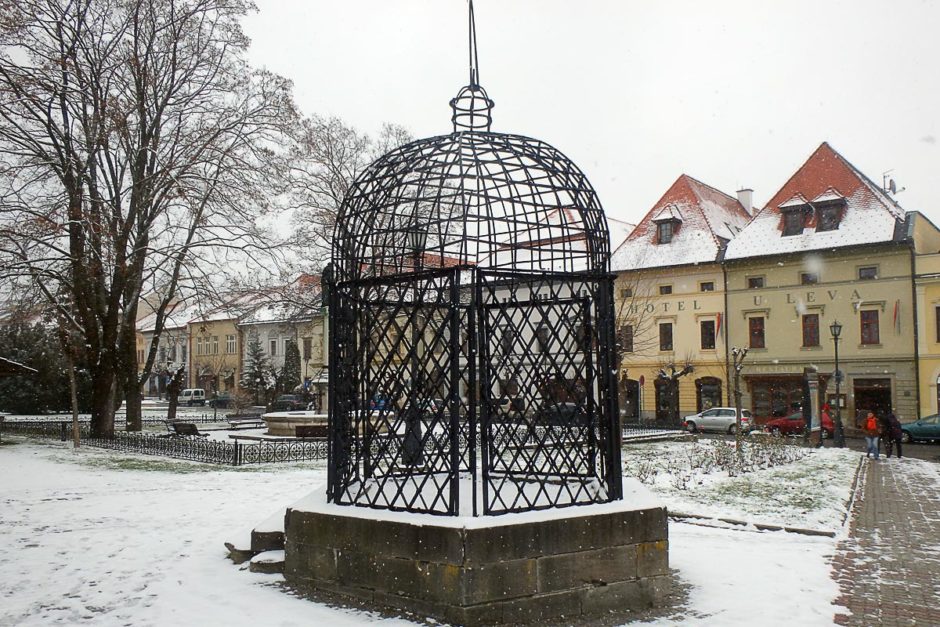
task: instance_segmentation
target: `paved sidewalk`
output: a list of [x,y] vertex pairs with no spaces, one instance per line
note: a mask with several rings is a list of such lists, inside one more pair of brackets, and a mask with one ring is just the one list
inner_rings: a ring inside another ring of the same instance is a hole
[[940,465],[917,460],[882,457],[879,461],[868,462],[867,473],[854,505],[848,537],[839,543],[833,561],[833,576],[842,590],[837,603],[851,611],[836,613],[834,623],[842,625],[863,626],[940,625]]

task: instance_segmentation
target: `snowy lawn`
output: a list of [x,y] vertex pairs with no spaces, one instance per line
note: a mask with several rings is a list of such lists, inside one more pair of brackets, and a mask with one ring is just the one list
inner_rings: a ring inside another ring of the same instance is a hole
[[[835,532],[841,528],[860,456],[857,452],[836,448],[809,449],[787,444],[771,445],[770,455],[795,460],[764,468],[754,468],[749,472],[729,471],[720,464],[733,450],[733,443],[716,440],[701,440],[694,442],[667,442],[624,446],[623,457],[626,475],[637,477],[665,501],[670,512]],[[745,442],[745,446],[756,446],[755,442]]]
[[[252,574],[226,560],[223,544],[323,484],[326,472],[324,463],[226,468],[85,448],[74,451],[57,442],[9,437],[0,448],[0,474],[3,478],[0,513],[0,625],[192,625],[359,625],[379,622],[404,625],[413,623],[351,609],[331,607],[290,596],[278,587],[281,576]],[[830,580],[828,560],[835,540],[785,533],[711,528],[675,522],[670,524],[670,559],[681,583],[688,587],[688,603],[651,624],[742,625],[831,625],[836,587]],[[747,481],[754,490],[720,489],[746,478],[708,477],[687,490],[669,488],[667,479],[655,488],[673,508],[748,518],[768,494],[758,474],[785,472],[782,468],[755,472]],[[851,461],[826,449],[796,462],[790,470],[801,483],[806,474],[795,469],[806,463],[816,464],[814,474],[854,473]],[[799,508],[812,512],[829,511],[790,498],[772,520],[794,516]],[[646,445],[665,455],[673,445]],[[780,590],[786,590],[786,612],[780,612]],[[841,504],[841,490],[831,493]],[[816,513],[813,520],[821,524],[824,517]]]

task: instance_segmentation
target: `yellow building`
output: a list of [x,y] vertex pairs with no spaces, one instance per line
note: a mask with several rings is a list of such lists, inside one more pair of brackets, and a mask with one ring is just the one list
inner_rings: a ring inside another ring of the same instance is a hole
[[237,392],[241,373],[242,341],[237,327],[238,317],[238,310],[232,305],[224,306],[209,313],[197,317],[189,322],[189,344],[190,366],[188,370],[188,387],[205,389],[208,398],[215,392],[228,392],[233,394]]
[[618,339],[622,361],[620,377],[620,406],[624,421],[677,425],[683,416],[712,407],[729,404],[724,317],[724,278],[720,260],[726,245],[749,220],[750,189],[739,192],[742,202],[686,175],[681,175],[612,255],[611,266],[618,276],[615,287]]
[[936,228],[916,213],[905,213],[891,198],[824,142],[729,245],[724,260],[727,279],[727,326],[730,345],[749,348],[743,371],[743,405],[759,417],[784,416],[802,407],[804,369],[816,368],[820,376],[820,401],[835,406],[834,345],[830,328],[836,319],[843,325],[839,345],[839,369],[844,374],[840,391],[843,422],[852,429],[857,411],[893,409],[903,421],[917,418],[918,406],[915,305],[912,286],[915,244],[940,243]]
[[915,256],[915,296],[917,307],[917,331],[919,398],[920,417],[940,413],[940,388],[938,384],[940,380],[940,246],[934,241],[929,241],[917,246],[919,252]]

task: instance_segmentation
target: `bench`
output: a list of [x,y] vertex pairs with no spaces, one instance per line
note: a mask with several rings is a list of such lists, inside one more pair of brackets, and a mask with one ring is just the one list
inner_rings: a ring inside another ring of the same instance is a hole
[[174,435],[181,436],[190,436],[207,437],[208,433],[200,433],[197,427],[194,423],[180,422],[167,423],[172,426]]
[[244,417],[230,418],[227,421],[231,429],[246,428],[261,428],[266,426],[264,421],[261,416],[242,416]]
[[328,425],[297,425],[295,428],[295,436],[302,439],[309,438],[313,438],[324,439],[328,437]]

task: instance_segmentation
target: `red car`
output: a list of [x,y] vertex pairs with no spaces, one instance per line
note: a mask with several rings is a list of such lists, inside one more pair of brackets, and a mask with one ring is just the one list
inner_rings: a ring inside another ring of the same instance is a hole
[[[806,425],[802,412],[797,412],[785,417],[773,419],[765,423],[764,430],[771,433],[785,435],[798,435],[803,433]],[[822,416],[822,438],[831,438],[834,433],[835,426],[833,420],[825,412]]]

